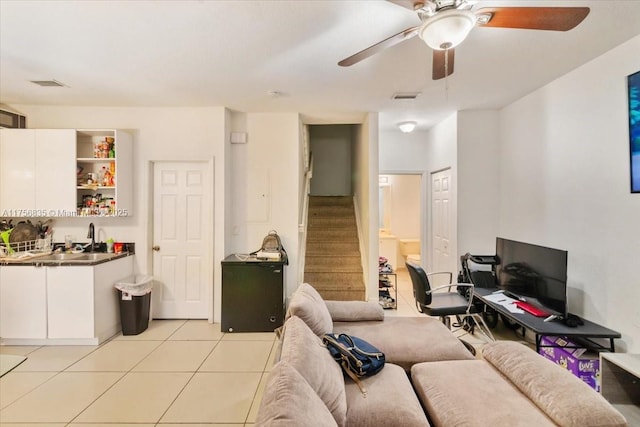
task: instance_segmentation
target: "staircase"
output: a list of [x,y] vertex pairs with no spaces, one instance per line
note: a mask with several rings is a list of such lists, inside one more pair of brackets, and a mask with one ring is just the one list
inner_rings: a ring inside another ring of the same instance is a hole
[[310,196],[309,201],[305,267],[304,272],[304,281],[312,285],[325,300],[365,300],[365,289],[357,229],[352,196]]

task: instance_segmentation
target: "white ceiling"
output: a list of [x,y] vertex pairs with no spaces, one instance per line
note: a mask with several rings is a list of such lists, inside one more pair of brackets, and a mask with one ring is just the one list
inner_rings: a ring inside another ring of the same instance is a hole
[[[474,8],[501,6],[590,6],[591,12],[581,25],[566,33],[542,31],[476,28],[456,51],[455,73],[446,80],[431,81],[431,51],[417,36],[348,68],[338,67],[337,61],[420,22],[415,13],[386,1],[339,0],[289,1],[189,1],[130,1],[0,0],[0,102],[8,105],[25,104],[95,106],[222,106],[245,112],[299,111],[311,122],[358,122],[365,112],[380,112],[381,128],[389,128],[401,120],[416,120],[424,129],[456,110],[502,107],[640,33],[640,0],[562,1],[480,1]],[[393,92],[422,92],[417,101],[392,101]],[[57,79],[68,87],[42,88],[29,81]],[[280,97],[269,96],[268,91],[279,91]]]

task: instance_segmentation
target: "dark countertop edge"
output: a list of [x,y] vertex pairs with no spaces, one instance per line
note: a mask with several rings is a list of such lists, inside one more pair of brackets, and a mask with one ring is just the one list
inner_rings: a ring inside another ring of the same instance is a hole
[[104,263],[134,255],[133,253],[125,252],[124,253],[115,255],[113,257],[106,259],[90,261],[66,260],[39,260],[37,257],[32,259],[15,261],[1,260],[0,262],[0,266],[93,266]]

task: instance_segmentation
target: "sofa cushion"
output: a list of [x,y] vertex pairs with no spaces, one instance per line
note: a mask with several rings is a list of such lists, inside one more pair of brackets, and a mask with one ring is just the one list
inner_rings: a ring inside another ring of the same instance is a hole
[[347,400],[347,426],[368,426],[393,427],[401,425],[405,427],[421,426],[429,426],[429,423],[415,394],[405,371],[399,366],[387,363],[381,371],[374,376],[359,378],[367,392],[365,397],[356,383],[348,378],[345,385]]
[[384,310],[378,302],[368,301],[334,301],[329,300],[324,301],[327,308],[333,321],[380,321],[384,320]]
[[459,360],[421,363],[413,366],[411,370],[411,380],[421,401],[429,414],[431,423],[435,426],[457,426],[474,427],[497,426],[522,427],[539,427],[556,425],[542,411],[489,364],[481,360]]
[[337,426],[336,422],[324,403],[301,375],[285,361],[281,361],[274,366],[269,375],[260,406],[256,418],[255,426],[266,427],[273,427],[282,426],[293,427],[317,425],[328,426]]
[[343,373],[341,367],[332,357],[322,342],[301,319],[296,316],[292,316],[284,324],[284,336],[281,354],[281,360],[286,361],[300,373],[323,401],[335,419],[339,426],[345,425],[347,407],[345,394]]
[[488,344],[483,348],[482,356],[506,377],[523,393],[530,399],[560,426],[580,426],[584,427],[597,426],[626,426],[626,419],[598,393],[592,389],[588,385],[565,369],[541,356],[529,348],[517,342],[501,341]]
[[287,318],[291,316],[297,316],[305,322],[317,336],[322,336],[326,333],[332,332],[333,328],[333,323],[329,312],[320,294],[309,284],[303,282],[293,294],[289,302],[289,306],[287,312]]
[[359,337],[372,344],[384,353],[387,362],[399,365],[409,372],[412,365],[419,362],[443,360],[474,359],[474,357],[443,323],[437,319],[426,316],[416,317],[385,317],[383,322],[376,321],[362,322],[334,322],[334,333],[345,333]]

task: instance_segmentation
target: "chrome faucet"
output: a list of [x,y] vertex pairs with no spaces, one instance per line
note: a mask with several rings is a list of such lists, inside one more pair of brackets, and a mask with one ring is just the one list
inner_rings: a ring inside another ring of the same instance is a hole
[[89,252],[94,252],[95,248],[95,231],[94,224],[90,222],[87,238],[91,238],[91,242],[88,246],[90,245],[89,250]]

